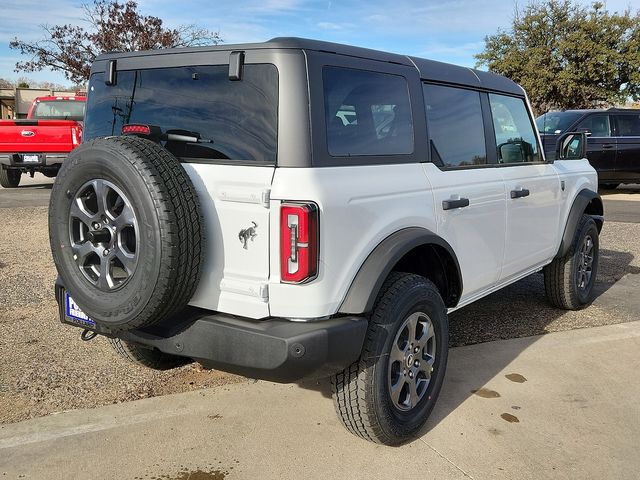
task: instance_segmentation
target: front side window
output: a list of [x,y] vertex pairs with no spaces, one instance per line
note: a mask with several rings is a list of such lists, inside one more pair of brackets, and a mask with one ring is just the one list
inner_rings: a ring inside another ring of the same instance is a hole
[[577,128],[578,131],[583,131],[590,134],[590,136],[597,137],[612,137],[610,117],[607,115],[591,115],[581,122],[580,123]]
[[625,114],[623,115],[617,115],[616,118],[619,132],[618,135],[623,137],[632,136],[640,136],[640,114]]
[[411,154],[413,150],[413,127],[407,82],[402,76],[338,67],[324,67],[323,74],[324,100],[328,150],[331,156],[382,155]]
[[483,165],[487,163],[486,145],[480,96],[480,92],[453,87],[425,84],[424,89],[425,104],[432,162],[439,166],[450,167],[459,167]]
[[518,163],[541,162],[542,158],[533,126],[523,99],[495,94],[490,94],[489,96],[499,163]]
[[581,112],[568,111],[566,112],[549,112],[538,117],[535,122],[539,132],[543,134],[560,134],[567,130],[572,124],[582,116]]
[[278,106],[278,75],[276,67],[270,64],[245,64],[242,79],[238,81],[228,80],[228,65],[179,67],[142,70],[125,70],[117,72],[117,85],[105,86],[103,74],[94,74],[90,81],[84,139],[121,134],[123,126],[127,124],[142,124],[160,127],[162,134],[174,134],[173,139],[179,136],[197,138],[197,142],[170,140],[162,144],[180,159],[265,162],[272,163],[276,162]]

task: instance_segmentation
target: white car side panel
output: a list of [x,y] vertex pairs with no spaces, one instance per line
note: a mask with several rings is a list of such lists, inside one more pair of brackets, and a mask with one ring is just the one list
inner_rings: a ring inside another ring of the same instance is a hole
[[[275,172],[271,195],[271,230],[272,234],[271,271],[269,286],[270,310],[272,316],[302,318],[315,318],[333,314],[338,310],[357,272],[373,249],[388,236],[401,229],[414,226],[423,227],[435,232],[433,197],[424,174],[421,164],[389,165],[303,169],[293,168],[280,168]],[[279,249],[279,204],[283,200],[314,201],[319,205],[320,213],[319,276],[312,282],[302,285],[280,284]]]
[[[506,239],[505,252],[501,280],[509,279],[554,256],[557,250],[556,242],[561,203],[561,187],[557,172],[552,164],[540,164],[532,165],[520,164],[496,169],[505,181],[507,209]],[[529,196],[511,199],[511,191],[525,189],[530,191]]]
[[[269,219],[270,215],[268,195],[275,168],[233,165],[191,164],[184,163],[184,167],[192,180],[199,197],[204,218],[204,256],[201,281],[189,304],[201,308],[253,318],[269,317],[268,291],[269,265]],[[249,234],[246,247],[239,236],[240,232],[253,227],[254,236]]]
[[[443,171],[430,162],[422,164],[432,188],[435,201],[435,217],[437,221],[437,233],[450,244],[457,256],[463,279],[463,290],[461,301],[477,292],[495,285],[499,280],[504,252],[506,213],[505,188],[501,177],[495,168],[478,168]],[[470,203],[468,207],[444,211],[441,202],[456,197],[468,198]]]

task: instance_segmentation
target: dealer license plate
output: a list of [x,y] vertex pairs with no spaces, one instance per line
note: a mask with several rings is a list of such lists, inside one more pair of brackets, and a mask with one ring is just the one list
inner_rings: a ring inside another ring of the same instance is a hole
[[39,161],[39,156],[37,155],[22,155],[23,163],[38,163]]
[[86,315],[82,310],[75,302],[69,294],[65,292],[65,315],[68,321],[80,325],[90,327],[95,327],[95,322]]

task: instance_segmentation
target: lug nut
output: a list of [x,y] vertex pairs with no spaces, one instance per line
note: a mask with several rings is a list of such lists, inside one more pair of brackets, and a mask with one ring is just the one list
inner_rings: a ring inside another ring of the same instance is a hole
[[414,353],[418,353],[420,349],[419,347],[415,347],[414,352]]
[[415,367],[419,367],[420,363],[418,360],[415,360],[414,365]]
[[96,221],[93,225],[94,230],[96,230],[100,229],[101,224],[97,222]]
[[409,372],[409,377],[412,378],[413,378],[414,374],[413,376],[413,372]]
[[406,376],[407,374],[406,368],[404,371],[403,369],[403,375]]
[[110,250],[109,249],[105,249],[103,252],[103,255],[106,256],[110,253]]

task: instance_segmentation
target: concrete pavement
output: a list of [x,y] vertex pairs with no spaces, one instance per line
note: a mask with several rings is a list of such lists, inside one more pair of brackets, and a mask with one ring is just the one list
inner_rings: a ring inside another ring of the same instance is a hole
[[480,344],[452,349],[444,390],[422,437],[397,449],[374,445],[352,436],[343,429],[335,416],[326,383],[308,382],[302,386],[253,382],[150,399],[89,410],[69,412],[0,427],[0,478],[44,479],[188,479],[299,478],[368,479],[406,477],[448,479],[542,479],[637,479],[640,465],[637,446],[640,441],[640,321],[630,323]]
[[53,183],[55,179],[46,177],[40,173],[35,173],[33,180],[29,175],[23,174],[18,187],[14,189],[6,189],[0,186],[0,208],[33,207],[48,206],[51,189]]

